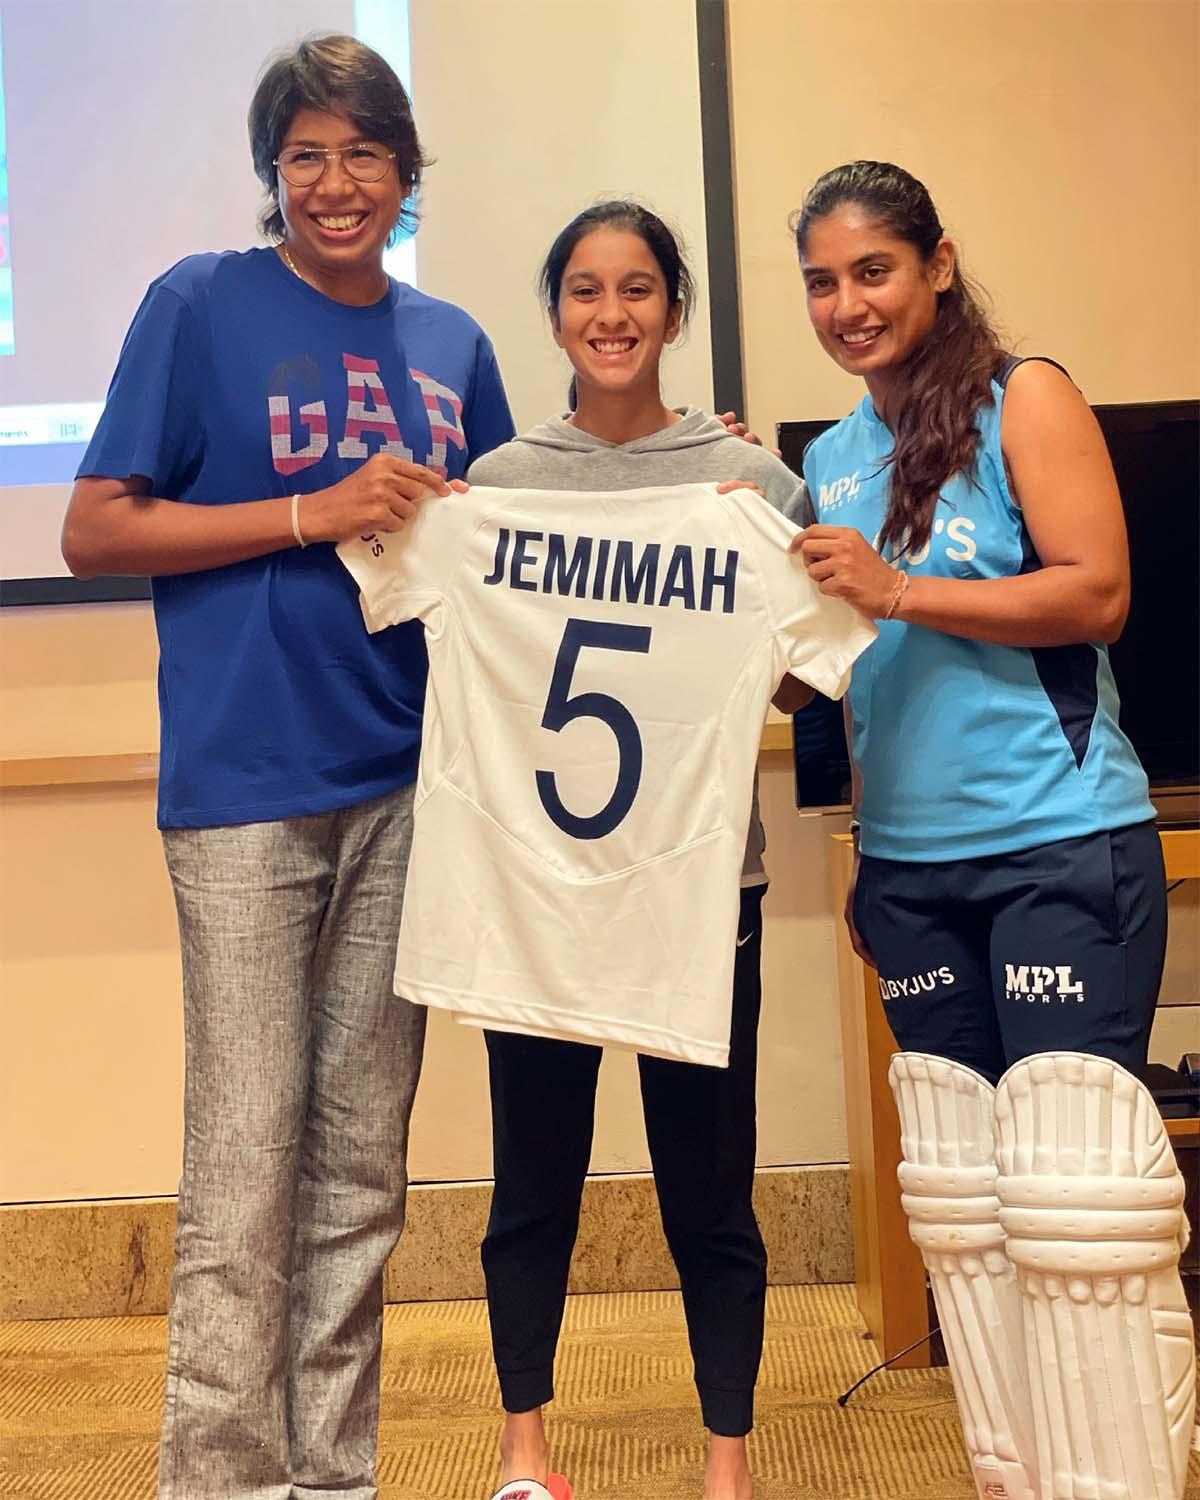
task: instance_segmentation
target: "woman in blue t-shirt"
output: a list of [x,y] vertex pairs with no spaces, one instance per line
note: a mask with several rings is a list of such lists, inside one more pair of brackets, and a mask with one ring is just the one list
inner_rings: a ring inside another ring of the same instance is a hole
[[[822,588],[879,621],[879,639],[855,665],[848,701],[859,829],[856,877],[846,916],[856,951],[877,967],[883,1007],[901,1048],[890,1075],[902,1118],[904,1203],[927,1259],[980,1492],[1033,1497],[1038,1475],[1075,1473],[1083,1493],[1175,1494],[1161,1475],[1186,1463],[1188,1364],[1187,1313],[1177,1272],[1182,1187],[1151,1099],[1134,1075],[1145,1063],[1166,944],[1164,867],[1145,775],[1118,723],[1118,703],[1105,646],[1120,634],[1129,605],[1129,564],[1120,496],[1098,423],[1066,372],[1046,359],[1016,360],[1004,352],[923,184],[891,164],[859,160],[819,178],[793,221],[810,315],[821,347],[868,388],[860,406],[811,444],[803,466],[817,521],[793,544]],[[1142,1411],[1109,1412],[1119,1365],[1143,1370]],[[1127,1293],[1119,1335],[1099,1305]],[[1158,1400],[1176,1450],[1168,1463],[1153,1409]],[[1152,1224],[1124,1210],[1153,1203],[1165,1212]],[[1120,1276],[1161,1267],[1139,1290]],[[1146,1261],[1126,1241],[1156,1241]]]
[[514,429],[490,342],[468,314],[389,278],[383,251],[410,213],[424,163],[406,92],[382,58],[349,36],[308,40],[267,66],[249,112],[254,166],[269,196],[261,224],[271,247],[188,257],[152,284],[128,332],[100,423],[80,470],[63,533],[64,556],[75,575],[149,574],[161,651],[160,822],[180,919],[186,1040],[185,1138],[159,1494],[177,1499],[374,1492],[383,1268],[403,1224],[407,1127],[423,1042],[424,1012],[392,996],[391,978],[409,842],[427,665],[419,624],[372,636],[364,630],[356,590],[331,545],[370,529],[399,530],[428,490],[444,495],[472,460],[510,438]]

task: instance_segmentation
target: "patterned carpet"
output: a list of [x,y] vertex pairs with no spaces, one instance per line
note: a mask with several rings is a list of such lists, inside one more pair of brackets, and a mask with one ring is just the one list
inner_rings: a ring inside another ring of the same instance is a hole
[[[884,1373],[859,1391],[845,1411],[833,1399],[873,1362],[873,1346],[865,1341],[849,1286],[773,1289],[753,1451],[758,1500],[973,1500],[946,1371]],[[150,1500],[154,1492],[155,1446],[165,1349],[165,1321],[159,1317],[0,1324],[0,1496],[21,1500]],[[565,1323],[551,1433],[556,1464],[573,1477],[579,1500],[697,1500],[703,1452],[679,1299],[668,1292],[571,1298]],[[486,1500],[494,1474],[498,1406],[482,1302],[395,1305],[386,1310],[380,1500]],[[1200,1459],[1194,1457],[1187,1500],[1200,1500]]]

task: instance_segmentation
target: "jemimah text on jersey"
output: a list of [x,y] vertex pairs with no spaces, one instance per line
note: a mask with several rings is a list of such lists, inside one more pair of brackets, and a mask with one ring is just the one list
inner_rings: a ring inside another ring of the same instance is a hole
[[663,544],[584,536],[499,527],[492,571],[482,579],[484,584],[591,600],[665,607],[677,603],[687,610],[734,612],[739,552],[728,548],[719,556],[717,547],[694,548],[686,543],[676,544],[665,558]]

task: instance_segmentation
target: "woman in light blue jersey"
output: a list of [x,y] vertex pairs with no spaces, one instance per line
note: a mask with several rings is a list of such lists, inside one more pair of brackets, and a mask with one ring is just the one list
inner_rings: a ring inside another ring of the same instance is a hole
[[847,917],[857,952],[877,965],[882,1002],[900,1047],[889,1074],[901,1118],[901,1197],[931,1279],[978,1493],[1027,1500],[1047,1493],[1182,1496],[1194,1391],[1191,1326],[1177,1262],[1186,1237],[1183,1184],[1151,1095],[1135,1075],[1144,1065],[1165,952],[1165,872],[1145,775],[1122,729],[1105,645],[1120,634],[1129,604],[1129,566],[1120,497],[1097,421],[1065,372],[1047,359],[1016,360],[1004,353],[923,185],[898,167],[863,160],[830,171],[814,185],[794,223],[811,318],[823,349],[868,387],[859,407],[812,443],[803,466],[818,520],[795,544],[820,587],[879,620],[879,639],[855,665],[849,698],[861,841]]
[[1134,1069],[1144,1063],[1165,945],[1165,887],[1145,775],[1117,722],[1118,704],[1104,644],[1119,636],[1129,605],[1129,566],[1121,503],[1101,432],[1084,398],[1061,369],[1045,359],[1014,360],[1003,351],[923,185],[888,163],[855,162],[819,179],[794,222],[810,313],[820,344],[842,368],[863,378],[868,390],[857,409],[810,445],[804,469],[818,523],[799,544],[814,579],[880,621],[880,638],[855,667],[850,696],[861,854],[847,917],[858,952],[878,962],[883,999],[899,1042],[966,1063],[992,1081],[1020,1056],[1057,1048],[1099,1053]]

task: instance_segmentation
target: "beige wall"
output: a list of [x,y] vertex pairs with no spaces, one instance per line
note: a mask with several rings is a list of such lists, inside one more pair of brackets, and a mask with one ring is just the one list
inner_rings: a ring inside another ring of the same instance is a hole
[[601,198],[632,197],[655,209],[682,235],[698,275],[698,316],[664,367],[668,400],[708,405],[713,395],[705,276],[704,191],[694,0],[502,0],[415,0],[411,7],[414,102],[424,143],[437,160],[424,179],[417,276],[423,289],[461,304],[477,317],[494,340],[519,429],[565,409],[570,368],[551,338],[534,290],[540,264],[559,230],[584,207]]
[[1017,348],[1051,355],[1067,365],[1092,402],[1187,398],[1200,393],[1200,174],[1200,7],[1192,0],[793,0],[728,0],[745,365],[750,419],[761,433],[781,420],[842,415],[860,397],[860,387],[817,349],[808,321],[786,218],[821,171],[861,157],[896,161],[926,182],[973,275],[992,293],[998,318]]

